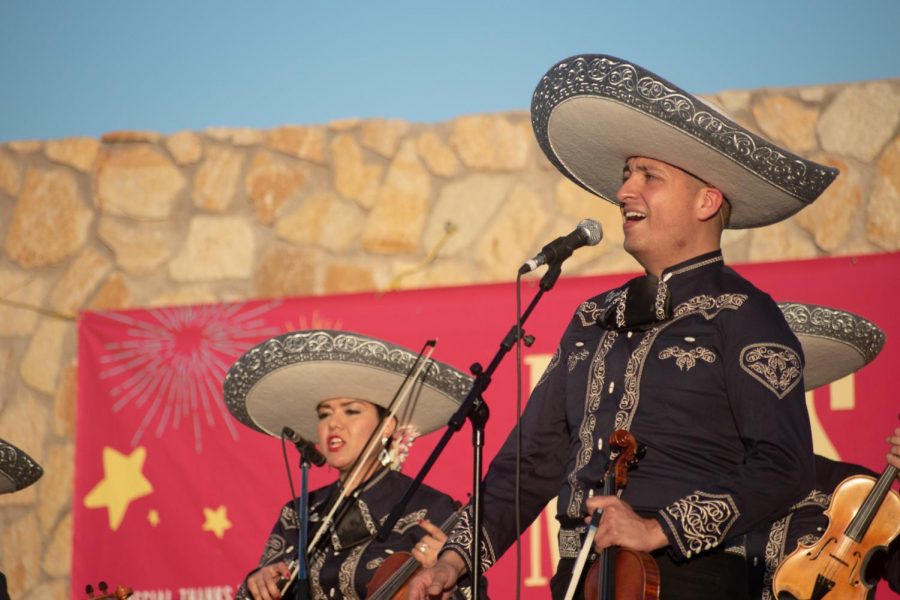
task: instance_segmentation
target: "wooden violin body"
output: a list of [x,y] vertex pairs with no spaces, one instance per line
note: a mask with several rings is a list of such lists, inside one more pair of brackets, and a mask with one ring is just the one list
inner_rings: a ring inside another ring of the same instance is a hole
[[[658,566],[655,561],[648,553],[619,547],[612,547],[604,550],[589,571],[584,586],[584,600],[655,600],[659,598],[660,580]],[[628,478],[628,469],[636,465],[644,452],[630,432],[621,429],[613,432],[609,440],[610,447],[618,453],[609,466],[604,481],[604,495],[613,495],[626,486]]]
[[[617,548],[615,552],[615,585],[614,600],[657,600],[659,596],[659,588],[660,582],[658,564],[648,553],[635,551],[624,548]],[[599,565],[597,561],[591,568],[585,581],[584,594],[585,599],[597,599],[601,597]]]
[[857,599],[871,598],[874,594],[874,585],[865,580],[864,575],[868,561],[874,552],[886,548],[900,532],[900,495],[889,488],[898,470],[889,467],[878,480],[867,476],[854,476],[843,481],[835,490],[830,505],[825,514],[829,519],[829,526],[819,540],[811,546],[801,545],[781,563],[774,576],[773,587],[776,597],[780,599],[818,600],[822,598]]

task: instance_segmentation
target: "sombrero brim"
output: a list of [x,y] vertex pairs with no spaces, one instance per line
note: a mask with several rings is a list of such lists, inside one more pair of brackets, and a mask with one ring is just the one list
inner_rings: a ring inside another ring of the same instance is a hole
[[[235,418],[253,429],[278,437],[286,425],[308,440],[317,441],[316,408],[323,400],[335,398],[356,398],[387,408],[416,363],[416,353],[388,342],[350,332],[323,330],[312,330],[285,334],[269,340],[250,350],[238,359],[227,373],[224,384],[225,402]],[[424,434],[444,426],[471,389],[472,377],[438,361],[430,361],[414,385],[404,408],[398,414],[398,420]]]
[[809,304],[784,302],[779,305],[789,326],[800,341],[805,357],[804,377],[805,389],[809,391],[840,379],[859,370],[874,359],[882,349],[885,341],[885,334],[878,326],[863,317],[841,310]]
[[544,76],[534,92],[531,111],[533,126],[539,145],[552,163],[566,176],[585,189],[615,204],[625,162],[629,157],[644,156],[677,166],[721,190],[732,205],[730,228],[746,228],[767,225],[787,218],[815,200],[838,174],[837,170],[802,158],[752,133],[696,97],[637,65],[606,55],[575,56],[557,64]]
[[0,440],[0,495],[20,490],[36,482],[43,474],[43,470],[38,463],[22,450],[4,440]]

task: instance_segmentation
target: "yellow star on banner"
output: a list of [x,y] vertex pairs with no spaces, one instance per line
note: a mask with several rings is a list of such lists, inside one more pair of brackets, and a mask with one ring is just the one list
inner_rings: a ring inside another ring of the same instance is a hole
[[130,503],[153,492],[153,486],[141,472],[146,458],[146,448],[138,447],[129,455],[122,454],[110,447],[103,447],[103,462],[104,478],[84,496],[84,505],[88,508],[107,508],[110,529],[116,531],[120,526]]
[[158,526],[160,522],[160,518],[159,513],[156,509],[152,509],[148,511],[147,518],[148,521],[154,528]]
[[225,531],[231,528],[232,524],[227,517],[227,509],[223,504],[214,510],[205,506],[203,509],[205,521],[202,527],[202,531],[210,531],[220,539],[224,537]]

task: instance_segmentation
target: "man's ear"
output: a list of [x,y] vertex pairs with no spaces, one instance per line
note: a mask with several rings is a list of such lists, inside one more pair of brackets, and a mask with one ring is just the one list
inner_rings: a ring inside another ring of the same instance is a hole
[[702,221],[707,221],[717,215],[724,202],[724,196],[718,188],[706,186],[700,189],[697,200],[696,209],[698,219]]

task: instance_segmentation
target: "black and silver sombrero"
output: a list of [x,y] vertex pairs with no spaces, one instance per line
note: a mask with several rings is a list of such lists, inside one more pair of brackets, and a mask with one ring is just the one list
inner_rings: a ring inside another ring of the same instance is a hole
[[778,304],[789,326],[801,343],[805,358],[804,377],[805,389],[808,391],[837,380],[857,371],[873,360],[882,349],[885,341],[885,334],[877,325],[862,317],[849,312],[827,307],[800,303],[785,302]]
[[12,444],[0,439],[0,494],[18,491],[36,482],[43,474],[43,468],[26,453]]
[[[231,366],[224,380],[224,399],[230,411],[239,421],[256,430],[278,436],[286,425],[308,440],[317,440],[316,407],[324,400],[335,398],[351,398],[365,400],[387,408],[416,363],[417,354],[401,346],[352,332],[328,330],[309,330],[289,333],[273,338],[247,351]],[[406,407],[399,413],[401,425],[409,424],[420,434],[431,432],[445,425],[470,390],[473,378],[441,362],[430,360],[415,383]]]
[[563,174],[588,191],[617,204],[616,193],[622,183],[622,170],[628,158],[638,156],[652,158],[677,166],[721,190],[731,203],[732,211],[729,227],[738,229],[762,226],[785,219],[814,201],[837,176],[838,170],[802,158],[751,132],[708,104],[638,65],[607,55],[583,55],[569,58],[554,65],[540,81],[533,95],[531,110],[532,123],[539,145],[549,159]]

